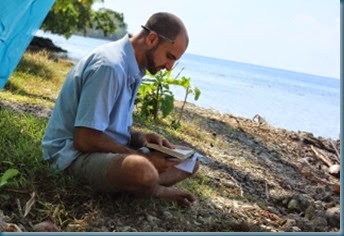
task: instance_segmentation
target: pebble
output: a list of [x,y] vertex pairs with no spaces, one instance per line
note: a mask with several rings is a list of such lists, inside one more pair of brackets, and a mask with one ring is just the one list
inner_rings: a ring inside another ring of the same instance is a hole
[[327,225],[327,221],[324,217],[318,216],[317,216],[312,220],[311,221],[312,225],[315,227],[315,231],[319,232],[322,231],[326,231],[325,227],[327,227],[328,223]]
[[340,171],[340,165],[336,164],[334,165],[332,165],[328,170],[330,174],[334,175],[338,175]]
[[168,211],[164,211],[163,214],[166,219],[172,219],[173,217],[173,215]]
[[158,218],[151,215],[147,215],[147,220],[152,223],[153,223],[159,220]]
[[134,228],[130,226],[122,226],[117,228],[119,229],[116,231],[113,232],[136,232],[138,231]]
[[293,226],[292,228],[291,226],[292,232],[301,232],[301,229],[299,227],[295,226]]
[[59,232],[61,231],[58,226],[53,223],[54,222],[48,221],[44,221],[42,222],[37,224],[33,226],[33,231],[38,232]]
[[291,210],[298,210],[300,209],[300,205],[299,201],[295,199],[291,199],[288,204],[288,209]]
[[329,225],[336,227],[339,227],[340,223],[340,211],[339,206],[335,206],[337,207],[333,207],[326,210],[325,216]]
[[312,220],[316,214],[316,212],[315,207],[311,205],[311,206],[308,207],[305,212],[305,218],[309,220]]
[[283,225],[285,227],[291,227],[296,225],[296,220],[292,219],[287,219]]
[[297,195],[297,198],[300,204],[300,207],[302,211],[306,210],[309,207],[310,203],[309,197],[308,197],[305,195]]

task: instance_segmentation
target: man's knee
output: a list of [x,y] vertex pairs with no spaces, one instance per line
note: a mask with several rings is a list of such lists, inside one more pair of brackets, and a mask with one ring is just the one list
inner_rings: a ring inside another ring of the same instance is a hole
[[155,184],[158,180],[159,176],[157,171],[151,162],[144,157],[139,155],[131,155],[124,158],[121,163],[120,167],[120,171],[122,174],[122,176],[117,176],[117,178],[121,178],[123,180],[123,184],[127,184],[131,186],[144,187],[149,187]]

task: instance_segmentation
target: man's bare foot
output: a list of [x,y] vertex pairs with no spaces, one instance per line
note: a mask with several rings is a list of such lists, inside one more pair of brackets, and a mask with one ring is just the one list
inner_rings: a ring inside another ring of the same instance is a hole
[[174,187],[167,187],[159,185],[158,185],[154,188],[153,195],[155,196],[171,200],[177,202],[180,206],[189,207],[192,205],[190,204],[196,201],[196,200],[195,196],[190,193],[182,191]]

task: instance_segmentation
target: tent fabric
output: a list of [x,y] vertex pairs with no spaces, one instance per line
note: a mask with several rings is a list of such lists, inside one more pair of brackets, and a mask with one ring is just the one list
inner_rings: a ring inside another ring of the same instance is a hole
[[6,83],[8,79],[20,60],[23,54],[33,37],[38,28],[40,27],[47,14],[51,8],[55,0],[0,0],[0,74],[0,91]]

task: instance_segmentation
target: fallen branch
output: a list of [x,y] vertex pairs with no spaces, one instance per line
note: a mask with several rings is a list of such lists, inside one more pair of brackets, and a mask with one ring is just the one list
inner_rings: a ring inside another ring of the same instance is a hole
[[314,145],[311,145],[311,148],[317,158],[324,162],[327,166],[328,164],[328,167],[332,166],[333,164],[327,157],[315,150],[316,149],[312,146]]
[[16,201],[19,213],[19,214],[22,218],[24,214],[23,211],[20,201],[17,197],[16,200]]
[[265,193],[268,201],[270,198],[269,192],[268,185],[265,181]]
[[339,163],[340,163],[340,154],[335,145],[332,140],[331,142],[330,142],[336,153],[337,154],[336,157]]

